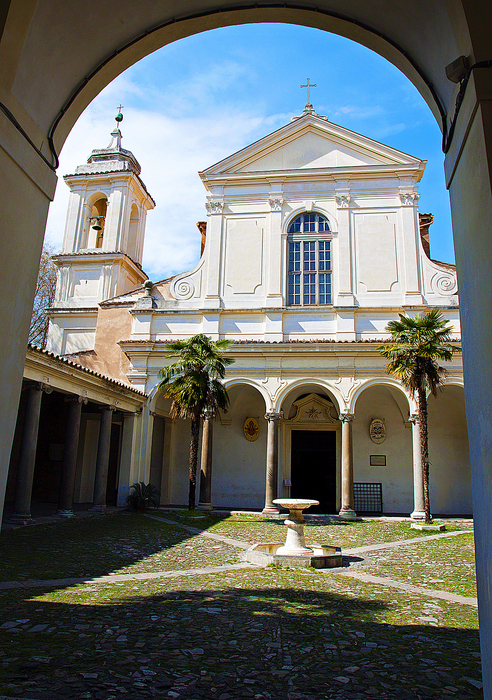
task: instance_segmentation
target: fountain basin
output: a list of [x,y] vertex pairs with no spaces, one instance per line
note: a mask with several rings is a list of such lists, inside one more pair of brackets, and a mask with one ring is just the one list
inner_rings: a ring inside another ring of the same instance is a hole
[[278,550],[284,549],[284,544],[275,542],[273,543],[261,543],[252,545],[244,554],[244,558],[250,562],[262,566],[273,564],[296,568],[312,567],[316,569],[342,567],[342,554],[340,548],[334,546],[313,544],[303,552],[296,553],[296,552],[277,554]]

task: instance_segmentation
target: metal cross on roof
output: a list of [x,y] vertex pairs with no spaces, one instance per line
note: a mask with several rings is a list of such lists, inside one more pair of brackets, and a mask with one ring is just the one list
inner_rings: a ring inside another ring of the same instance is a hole
[[307,78],[307,83],[306,85],[302,85],[299,87],[303,88],[307,88],[307,104],[311,104],[310,99],[310,88],[313,87],[317,87],[317,84],[310,84],[310,80],[311,79]]

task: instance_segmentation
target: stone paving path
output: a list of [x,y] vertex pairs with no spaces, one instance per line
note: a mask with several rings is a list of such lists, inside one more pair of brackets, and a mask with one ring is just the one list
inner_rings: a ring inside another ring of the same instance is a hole
[[428,588],[416,586],[385,577],[374,576],[357,571],[344,571],[336,570],[346,576],[352,577],[368,583],[372,583],[388,587],[397,588],[409,592],[427,596],[429,597],[472,606],[478,608],[478,602],[476,597],[468,597],[439,590],[433,590]]
[[[9,671],[26,645],[33,649],[1,688],[0,700],[123,700],[127,694],[131,700],[340,700],[425,700],[478,700],[481,686],[476,670],[479,659],[475,630],[444,625],[430,628],[417,621],[439,615],[439,606],[475,606],[474,599],[365,574],[359,564],[324,572],[333,575],[327,587],[318,572],[289,572],[284,569],[262,569],[246,562],[236,564],[134,574],[115,574],[92,578],[0,583],[15,607],[0,628],[12,635],[12,647],[0,652],[0,668]],[[412,604],[422,595],[431,600],[412,613],[412,624],[392,625],[371,616],[371,611],[392,601],[394,595],[401,606]],[[348,557],[362,556],[373,551],[461,535],[461,531],[344,550]],[[202,536],[244,550],[249,544],[168,520],[196,536],[197,547]],[[379,587],[378,595],[344,585],[349,579],[358,584]],[[45,587],[44,593],[23,594],[30,587]],[[91,592],[99,596],[97,604],[91,604]]]
[[[129,574],[114,574],[91,578],[75,578],[44,580],[32,580],[4,582],[0,582],[0,590],[19,588],[42,587],[64,587],[88,583],[99,584],[116,583],[164,578],[178,578],[182,576],[194,576],[246,569],[255,569],[256,565],[245,562],[234,564],[168,571],[164,571]],[[444,591],[415,586],[386,577],[380,577],[340,568],[323,570],[327,573],[338,573],[370,583],[397,588],[429,597],[478,607],[477,597],[462,596]],[[371,545],[343,550],[344,556],[350,556],[429,541],[471,533],[470,530],[460,530],[454,532],[396,541],[375,545]],[[146,514],[148,518],[179,527],[191,533],[240,548],[244,550],[250,546],[248,543],[201,530],[178,522]]]

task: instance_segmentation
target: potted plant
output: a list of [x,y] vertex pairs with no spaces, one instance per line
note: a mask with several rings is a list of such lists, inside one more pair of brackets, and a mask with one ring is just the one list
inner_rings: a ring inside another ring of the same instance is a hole
[[160,503],[159,499],[160,493],[158,489],[152,484],[146,484],[143,482],[136,482],[130,488],[130,492],[127,498],[127,503],[130,509],[130,510],[143,512],[149,508],[157,508]]

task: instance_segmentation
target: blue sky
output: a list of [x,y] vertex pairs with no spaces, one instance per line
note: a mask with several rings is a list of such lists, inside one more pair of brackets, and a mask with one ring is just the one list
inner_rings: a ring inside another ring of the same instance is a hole
[[[341,37],[310,28],[276,24],[259,24],[232,27],[206,32],[169,45],[140,61],[112,82],[87,108],[72,130],[61,153],[59,175],[73,172],[77,165],[85,162],[92,149],[108,146],[118,104],[124,104],[123,146],[133,152],[142,166],[142,178],[158,207],[148,214],[143,267],[154,281],[191,268],[199,259],[200,237],[195,222],[205,219],[205,189],[196,173],[289,122],[292,115],[300,114],[306,101],[306,90],[299,89],[308,77],[317,85],[310,94],[316,111],[338,124],[429,162],[420,185],[420,212],[431,212],[436,216],[431,231],[431,257],[443,261],[454,262],[449,201],[444,182],[440,132],[434,118],[418,91],[394,66],[366,48]],[[48,220],[47,237],[55,249],[61,248],[69,190],[60,178]]]

